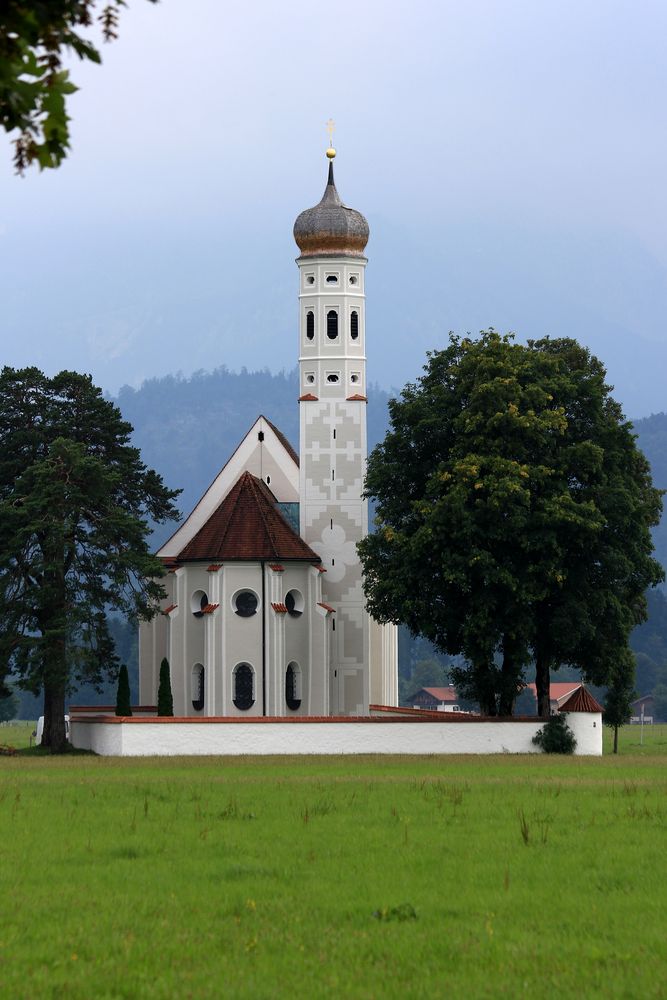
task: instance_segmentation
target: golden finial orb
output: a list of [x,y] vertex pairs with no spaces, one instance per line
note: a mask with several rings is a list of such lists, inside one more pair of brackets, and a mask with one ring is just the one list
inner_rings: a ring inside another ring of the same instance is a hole
[[326,155],[329,160],[333,160],[334,159],[336,155],[336,151],[333,147],[329,147],[326,151]]

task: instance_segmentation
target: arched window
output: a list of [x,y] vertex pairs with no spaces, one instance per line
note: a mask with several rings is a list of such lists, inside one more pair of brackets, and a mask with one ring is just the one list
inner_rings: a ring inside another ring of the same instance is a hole
[[302,595],[297,589],[292,589],[285,595],[285,605],[290,616],[296,618],[300,617],[304,609],[304,600]]
[[246,663],[240,663],[234,668],[233,677],[233,702],[236,708],[243,711],[249,710],[253,705],[255,700],[254,695],[254,672],[251,666]]
[[207,594],[203,590],[198,590],[193,593],[191,600],[191,610],[194,616],[198,618],[202,617],[204,609],[209,603]]
[[350,315],[350,333],[351,339],[355,340],[358,339],[359,333],[358,312],[355,310],[353,310]]
[[306,335],[308,340],[313,340],[314,336],[314,315],[313,311],[308,310],[306,314]]
[[197,711],[201,711],[204,707],[204,678],[205,674],[203,664],[194,664],[192,671],[192,680],[191,684],[192,702],[193,708]]
[[298,664],[294,662],[290,662],[287,667],[285,678],[285,698],[288,709],[295,711],[301,706],[301,672]]
[[338,336],[338,312],[334,310],[329,310],[327,313],[327,337],[332,340],[336,339]]

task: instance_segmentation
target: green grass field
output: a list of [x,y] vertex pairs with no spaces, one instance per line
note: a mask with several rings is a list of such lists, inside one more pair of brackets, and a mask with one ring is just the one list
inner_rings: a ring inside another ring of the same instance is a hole
[[[3,998],[284,997],[663,997],[667,983],[665,821],[667,814],[667,726],[645,730],[642,748],[636,728],[623,730],[620,755],[594,759],[506,756],[479,758],[216,758],[117,760],[75,755],[53,759],[32,753],[0,758],[0,887],[0,994]],[[0,742],[8,742],[9,727],[1,727]]]

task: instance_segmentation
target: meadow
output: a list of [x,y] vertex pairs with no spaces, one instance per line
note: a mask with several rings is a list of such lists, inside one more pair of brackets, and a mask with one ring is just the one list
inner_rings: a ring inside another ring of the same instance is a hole
[[[3,998],[342,997],[662,997],[667,989],[667,888],[664,871],[667,806],[667,726],[645,730],[643,747],[636,726],[622,730],[621,755],[594,759],[536,756],[448,757],[108,759],[76,754],[54,759],[34,751],[0,759],[0,994]],[[16,741],[21,727],[1,727],[0,742]]]

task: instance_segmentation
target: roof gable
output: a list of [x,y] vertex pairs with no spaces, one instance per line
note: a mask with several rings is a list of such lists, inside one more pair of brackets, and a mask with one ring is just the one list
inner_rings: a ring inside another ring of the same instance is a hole
[[192,511],[157,553],[161,558],[174,559],[202,528],[224,500],[243,472],[247,471],[261,478],[270,476],[272,493],[278,502],[299,503],[299,471],[296,453],[282,433],[266,417],[260,416],[255,422]]
[[198,560],[210,561],[267,560],[297,560],[320,562],[319,557],[294,531],[276,508],[276,499],[264,482],[246,471],[241,476],[219,506],[177,555],[178,562]]

